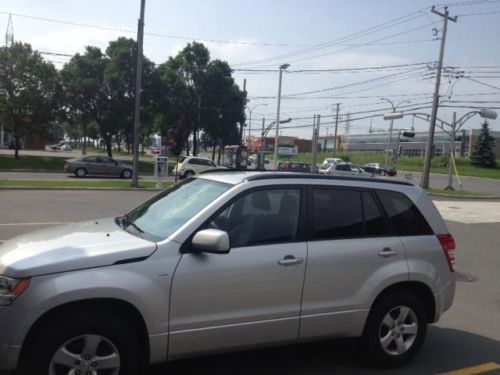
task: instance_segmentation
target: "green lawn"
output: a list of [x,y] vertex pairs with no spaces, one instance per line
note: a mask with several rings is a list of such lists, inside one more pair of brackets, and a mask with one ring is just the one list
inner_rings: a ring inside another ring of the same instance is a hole
[[[0,155],[0,171],[5,170],[47,171],[62,172],[66,158],[53,156],[34,156],[20,155],[19,159],[15,160],[14,155]],[[139,172],[143,174],[153,174],[154,170],[154,162],[150,157],[149,160],[139,160]],[[173,169],[176,162],[169,162],[169,174]],[[132,160],[123,160],[118,157],[115,160],[120,160],[130,165],[132,164]]]
[[[80,189],[106,188],[111,189],[116,189],[131,188],[131,180],[115,181],[98,181],[94,180],[90,181],[80,180],[73,181],[61,180],[0,180],[0,187],[19,188],[29,188],[48,189],[57,188]],[[156,183],[152,181],[139,181],[139,188],[156,188]],[[164,188],[170,186],[172,183],[167,181],[163,183]]]

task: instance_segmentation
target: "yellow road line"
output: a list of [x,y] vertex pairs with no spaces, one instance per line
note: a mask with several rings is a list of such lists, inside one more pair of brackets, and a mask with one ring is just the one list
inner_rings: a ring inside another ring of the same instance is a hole
[[71,222],[32,222],[30,223],[0,223],[0,227],[3,226],[28,226],[47,225],[54,225],[67,224]]
[[489,362],[491,363],[487,363],[476,366],[461,369],[441,374],[442,375],[470,375],[483,374],[491,371],[498,370],[500,369],[500,365],[494,362]]

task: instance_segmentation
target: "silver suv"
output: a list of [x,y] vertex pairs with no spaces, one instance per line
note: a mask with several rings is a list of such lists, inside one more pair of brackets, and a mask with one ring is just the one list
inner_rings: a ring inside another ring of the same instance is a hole
[[0,369],[17,369],[26,374],[139,374],[144,365],[196,355],[276,344],[301,342],[332,337],[360,337],[365,350],[359,351],[374,365],[394,367],[405,363],[419,350],[425,337],[427,324],[435,322],[452,304],[455,288],[453,268],[455,243],[439,213],[424,191],[406,183],[370,179],[330,177],[309,174],[264,172],[211,172],[187,179],[167,189],[124,216],[72,224],[34,232],[9,240],[0,249]]

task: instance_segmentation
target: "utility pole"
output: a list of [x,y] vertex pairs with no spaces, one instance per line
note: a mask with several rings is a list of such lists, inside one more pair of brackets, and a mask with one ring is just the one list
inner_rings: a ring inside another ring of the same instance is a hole
[[262,121],[262,130],[261,135],[260,148],[259,157],[257,162],[257,166],[259,170],[264,170],[265,168],[265,158],[264,154],[265,132],[265,119],[263,116]]
[[338,125],[339,113],[339,109],[340,103],[336,103],[336,110],[335,121],[334,140],[333,150],[333,154],[334,158],[336,156],[337,146],[337,141]]
[[140,120],[140,110],[141,100],[142,82],[143,48],[144,17],[145,4],[145,0],[141,0],[140,17],[138,23],[137,46],[137,59],[136,76],[135,99],[134,129],[133,152],[133,174],[132,187],[138,187],[138,182],[139,142]]
[[433,103],[430,121],[425,156],[423,174],[422,172],[421,187],[424,188],[429,188],[429,180],[430,166],[433,152],[434,134],[436,124],[436,120],[439,103],[439,98],[440,82],[442,71],[447,30],[448,20],[455,22],[457,21],[457,17],[450,17],[449,14],[448,7],[444,8],[445,12],[444,14],[436,10],[434,5],[430,10],[443,18],[443,35],[442,33],[438,65],[436,74],[435,91],[434,89]]
[[278,168],[278,159],[279,155],[278,151],[279,141],[279,135],[280,113],[281,92],[282,86],[282,78],[283,70],[287,69],[290,65],[285,63],[286,64],[282,64],[279,68],[279,82],[277,102],[276,128],[275,138],[274,151],[274,169],[277,170]]
[[452,163],[454,163],[455,144],[456,132],[456,126],[457,128],[456,119],[456,112],[454,112],[453,115],[452,127],[451,131],[450,140],[450,152],[448,162],[448,183],[446,187],[445,186],[445,190],[454,190],[453,186],[452,175]]
[[315,160],[316,144],[315,140],[316,130],[316,122],[317,116],[318,115],[314,114],[313,119],[313,130],[312,134],[311,151],[311,157],[312,155],[311,163],[311,167],[310,169],[311,173],[314,173],[315,169],[315,164],[314,160]]
[[[244,125],[243,121],[240,125],[240,130],[238,140],[238,145],[236,154],[236,158],[235,165],[238,170],[241,166],[242,152],[241,147],[242,149],[242,143],[244,131]],[[243,85],[243,91],[245,94],[245,98],[246,96],[246,78],[244,78]]]

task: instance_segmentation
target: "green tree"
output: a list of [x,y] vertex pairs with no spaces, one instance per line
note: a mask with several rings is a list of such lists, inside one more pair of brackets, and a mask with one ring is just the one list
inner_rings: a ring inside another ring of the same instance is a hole
[[[109,138],[105,138],[108,154],[111,155],[111,136],[115,135],[119,139],[125,139],[128,145],[133,142],[135,91],[135,84],[137,60],[137,43],[132,39],[121,37],[110,43],[106,51],[108,61],[104,73],[104,83],[106,92],[107,110],[102,126],[101,132]],[[159,87],[159,77],[154,65],[146,56],[143,61],[143,70],[141,98],[141,125],[143,138],[151,132],[153,121],[153,100],[158,93]]]
[[0,47],[0,119],[13,134],[15,141],[15,158],[19,158],[20,139],[29,132],[36,130],[43,131],[54,117],[58,108],[58,96],[57,71],[52,64],[44,61],[38,52],[32,50],[29,44],[18,42],[8,47]]
[[494,150],[495,144],[495,139],[490,135],[489,130],[489,126],[486,120],[482,125],[482,127],[478,136],[472,156],[472,165],[485,168],[492,168],[496,167],[496,158]]
[[[89,123],[95,122],[99,124],[103,124],[105,111],[107,100],[105,92],[104,79],[104,72],[107,62],[103,54],[99,48],[93,47],[87,47],[83,55],[77,54],[64,66],[60,73],[61,79],[61,84],[63,93],[62,118],[73,125],[80,124],[81,128],[81,134],[85,140],[88,135],[88,129]],[[84,141],[82,153],[86,154],[86,145]]]

